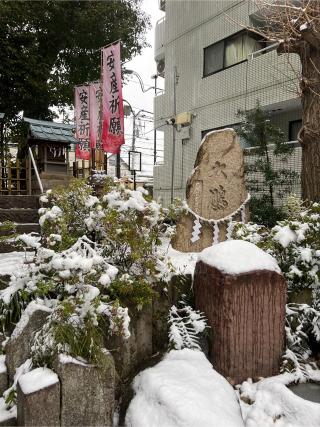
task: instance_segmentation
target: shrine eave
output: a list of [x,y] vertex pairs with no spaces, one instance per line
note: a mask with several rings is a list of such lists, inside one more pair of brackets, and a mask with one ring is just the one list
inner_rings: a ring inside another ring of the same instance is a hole
[[57,123],[50,121],[46,121],[31,119],[25,117],[24,121],[29,124],[29,138],[41,141],[50,141],[58,143],[77,144],[78,142],[74,135],[74,126],[69,124]]

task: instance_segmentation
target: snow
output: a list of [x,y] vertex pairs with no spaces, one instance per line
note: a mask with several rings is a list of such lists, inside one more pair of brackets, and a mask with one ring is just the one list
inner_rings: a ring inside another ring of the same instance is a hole
[[41,227],[43,226],[46,220],[56,220],[60,217],[61,217],[63,212],[62,211],[59,207],[54,205],[51,209],[44,208],[40,208],[38,211],[40,216],[39,223]]
[[296,395],[285,386],[293,376],[290,374],[267,378],[253,384],[251,381],[247,381],[242,384],[240,388],[240,396],[250,399],[251,404],[246,403],[240,399],[242,412],[246,427],[301,427],[305,426],[312,427],[319,427],[320,423],[320,405],[306,400]]
[[256,270],[267,270],[281,273],[280,269],[275,258],[265,252],[250,242],[239,240],[228,240],[204,249],[198,256],[198,260],[206,264],[216,268],[228,274],[239,274]]
[[4,355],[0,355],[0,374],[6,373],[7,372],[7,368],[5,362],[6,356]]
[[177,351],[173,350],[157,365],[142,372],[135,378],[133,386],[136,394],[129,406],[126,417],[126,427],[193,427],[197,426],[206,427],[240,427],[244,425],[241,416],[240,408],[236,394],[231,385],[219,374],[213,368],[202,352],[186,349]]
[[120,212],[125,211],[129,209],[135,209],[142,212],[147,208],[148,202],[145,200],[141,191],[126,190],[129,199],[125,200],[121,199],[121,195],[119,191],[114,190],[104,196],[103,200],[108,203],[108,207],[116,209]]
[[[278,227],[278,230],[273,238],[277,241],[285,248],[291,243],[296,241],[297,237],[294,231],[290,229],[289,225],[284,227]],[[277,227],[273,228],[276,229],[276,228]]]
[[297,221],[293,221],[292,223],[295,227],[294,231],[289,225],[284,226],[276,225],[272,230],[276,232],[273,238],[280,243],[285,249],[292,243],[297,242],[299,243],[305,240],[305,234],[309,229],[309,225],[305,223],[301,223]]
[[64,354],[59,354],[58,359],[59,357],[59,362],[62,364],[66,364],[71,363],[76,364],[87,367],[88,365],[84,359],[80,360],[72,357],[72,356]]
[[222,128],[224,129],[214,130],[207,133],[206,134],[202,140],[200,145],[204,144],[203,143],[210,135],[226,131],[234,131],[234,129],[232,128]]
[[44,367],[40,367],[30,371],[28,373],[21,375],[18,381],[20,387],[24,394],[30,394],[55,384],[59,382],[58,375],[49,369]]
[[27,234],[24,233],[24,234],[19,235],[16,240],[19,241],[19,240],[23,242],[26,246],[32,248],[37,249],[41,246],[40,239],[41,241],[41,237],[37,235],[37,236],[32,235],[31,233]]
[[31,254],[23,252],[12,252],[10,253],[6,253],[0,254],[0,275],[10,275],[21,268],[25,261],[31,260],[32,256]]
[[303,31],[308,29],[308,24],[306,23],[308,22],[304,23],[300,26],[300,31]]
[[185,275],[190,274],[193,276],[195,267],[197,261],[198,253],[192,252],[181,252],[174,249],[169,243],[168,239],[162,239],[162,245],[158,249],[160,254],[165,256],[167,260],[171,263],[177,274],[181,274]]
[[17,407],[14,405],[12,408],[8,409],[4,398],[0,398],[0,423],[4,423],[2,424],[5,425],[4,422],[10,419],[10,418],[17,417]]

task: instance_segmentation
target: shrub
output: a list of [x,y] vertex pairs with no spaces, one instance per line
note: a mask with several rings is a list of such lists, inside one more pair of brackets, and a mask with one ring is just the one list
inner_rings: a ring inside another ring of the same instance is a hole
[[318,295],[319,291],[320,277],[320,244],[319,240],[320,232],[320,205],[315,202],[312,206],[300,212],[295,212],[294,217],[279,222],[270,230],[263,226],[252,224],[235,224],[233,238],[247,240],[262,248],[275,257],[287,281],[289,293],[309,289],[313,294],[314,304],[318,304],[319,299]]
[[37,300],[54,308],[43,328],[35,335],[32,350],[33,363],[37,366],[51,365],[58,352],[64,352],[74,357],[80,357],[90,362],[100,364],[103,360],[103,345],[106,335],[118,334],[126,338],[130,337],[128,307],[132,310],[140,310],[145,305],[151,302],[155,284],[170,278],[172,267],[161,258],[157,249],[161,242],[160,238],[168,233],[168,227],[164,223],[166,212],[155,202],[150,199],[144,190],[132,191],[106,180],[105,185],[109,192],[101,198],[94,196],[92,188],[81,180],[73,180],[68,188],[47,192],[41,201],[44,205],[40,210],[40,223],[42,230],[42,245],[37,241],[37,252],[34,258],[34,262],[15,274],[11,279],[9,287],[0,293],[0,320],[4,330],[8,330],[12,322],[17,322],[30,301]]

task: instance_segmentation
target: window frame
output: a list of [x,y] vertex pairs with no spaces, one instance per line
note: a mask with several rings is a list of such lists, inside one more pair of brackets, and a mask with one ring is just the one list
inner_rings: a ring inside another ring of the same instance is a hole
[[[228,66],[225,66],[225,64],[226,42],[245,34],[249,35],[250,37],[255,38],[259,41],[260,41],[258,37],[255,37],[253,33],[249,31],[244,29],[237,32],[214,43],[203,48],[203,67],[202,78],[205,78],[238,65],[248,61],[248,58],[245,59]],[[218,44],[222,42],[223,44],[223,67],[218,70],[212,72],[207,74],[205,74],[205,50]],[[263,40],[261,40],[261,43],[263,43]]]

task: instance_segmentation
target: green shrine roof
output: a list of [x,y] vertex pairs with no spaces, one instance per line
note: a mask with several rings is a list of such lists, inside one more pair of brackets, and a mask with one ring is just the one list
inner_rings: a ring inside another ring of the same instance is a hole
[[77,144],[78,142],[74,135],[74,125],[59,123],[48,121],[37,120],[24,117],[24,121],[29,124],[29,134],[32,138],[40,140],[49,141],[59,142],[73,144]]

